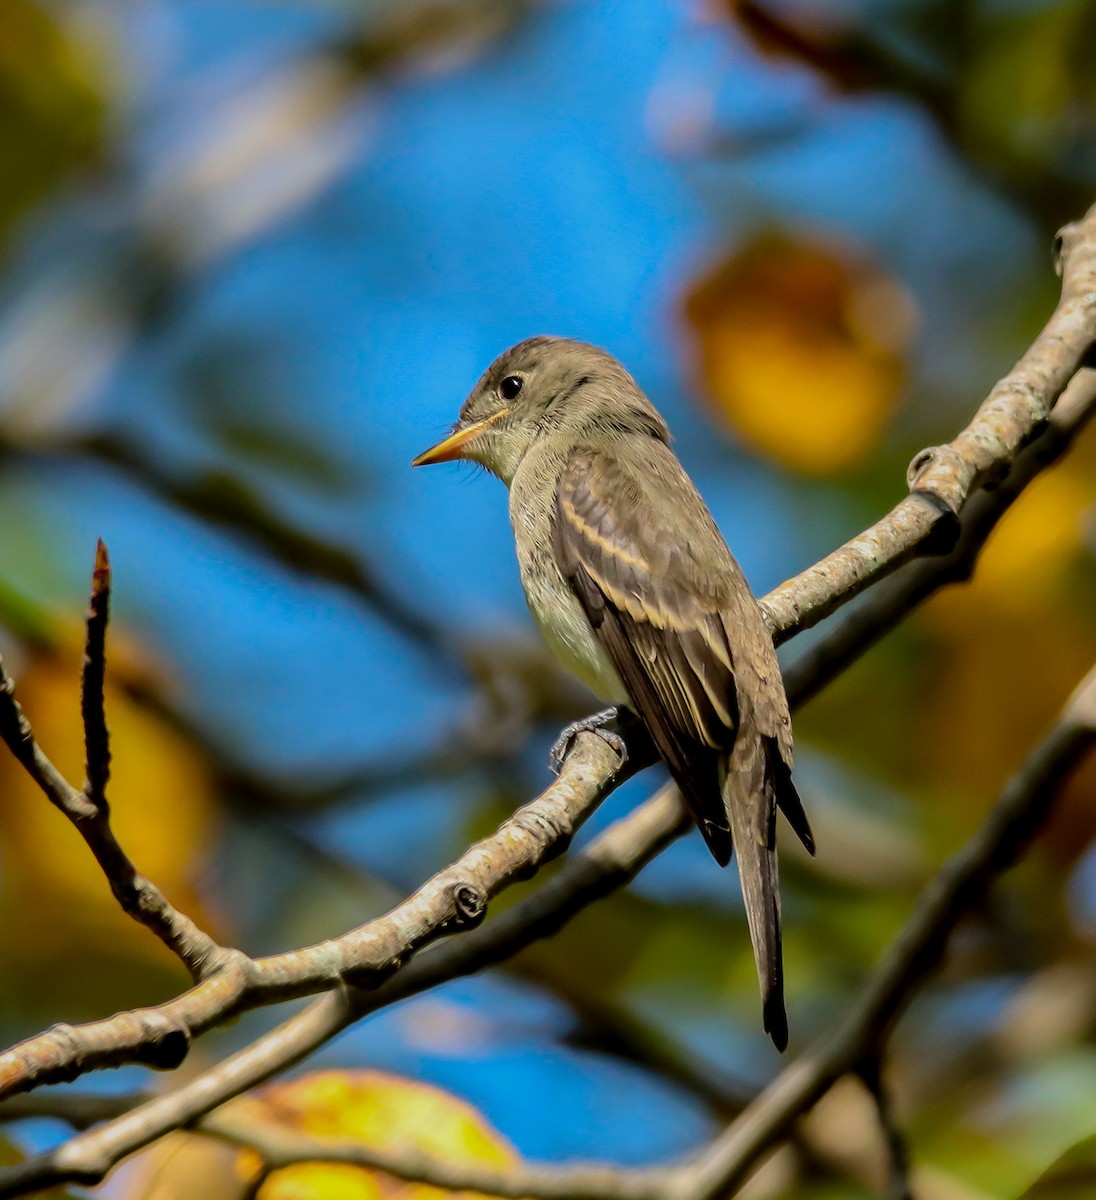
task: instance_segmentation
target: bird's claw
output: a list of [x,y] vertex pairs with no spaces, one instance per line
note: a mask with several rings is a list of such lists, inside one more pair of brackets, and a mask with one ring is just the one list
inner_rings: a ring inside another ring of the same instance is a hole
[[550,751],[549,760],[550,769],[558,776],[561,772],[566,758],[577,735],[584,732],[590,732],[595,734],[608,744],[618,757],[618,770],[624,766],[628,759],[627,743],[622,735],[610,727],[618,718],[618,709],[612,707],[576,721],[566,726]]

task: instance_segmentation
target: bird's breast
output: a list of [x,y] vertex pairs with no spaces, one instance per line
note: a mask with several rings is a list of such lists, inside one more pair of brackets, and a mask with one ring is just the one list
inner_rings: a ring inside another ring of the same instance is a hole
[[534,480],[523,480],[520,473],[510,488],[510,517],[514,529],[521,580],[530,611],[546,643],[559,662],[604,701],[615,704],[627,703],[628,697],[616,671],[596,636],[582,607],[556,565],[552,545],[552,528],[556,489],[554,481],[542,477]]

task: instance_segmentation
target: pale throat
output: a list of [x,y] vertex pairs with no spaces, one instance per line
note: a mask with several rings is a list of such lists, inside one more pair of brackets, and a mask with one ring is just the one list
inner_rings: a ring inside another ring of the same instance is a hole
[[509,488],[523,459],[527,446],[519,443],[514,439],[497,439],[480,449],[472,447],[466,456],[473,459],[501,480]]

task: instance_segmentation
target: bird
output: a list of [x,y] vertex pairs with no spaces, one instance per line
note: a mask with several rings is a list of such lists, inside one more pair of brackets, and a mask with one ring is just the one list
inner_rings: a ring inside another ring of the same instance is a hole
[[776,833],[777,808],[812,855],[814,837],[792,777],[793,741],[788,704],[773,641],[760,608],[707,506],[673,451],[668,425],[622,364],[606,350],[568,337],[537,336],[522,341],[495,358],[466,399],[451,434],[413,460],[413,467],[462,459],[481,465],[506,484],[520,576],[533,619],[557,660],[611,707],[567,727],[553,754],[556,769],[577,732],[591,729],[626,756],[621,730],[638,717],[675,782],[710,851],[721,867],[735,855],[761,994],[763,1027],[779,1051],[787,1046]]

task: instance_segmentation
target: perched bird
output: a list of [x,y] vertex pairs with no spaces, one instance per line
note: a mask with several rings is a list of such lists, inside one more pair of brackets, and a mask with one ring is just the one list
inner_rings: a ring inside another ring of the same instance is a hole
[[[764,1027],[780,1050],[787,1046],[775,829],[778,806],[808,850],[814,853],[810,827],[791,778],[792,740],[789,712],[775,649],[760,608],[701,497],[671,449],[668,426],[625,369],[611,354],[588,344],[561,338],[533,337],[506,351],[488,368],[464,403],[452,434],[414,460],[413,466],[463,459],[480,463],[506,483],[521,578],[530,609],[547,643],[558,659],[599,697],[638,716],[678,786],[714,858],[725,866],[735,851],[762,996]],[[593,729],[622,750],[620,735],[613,730],[618,707],[569,726],[556,751],[580,729]]]

